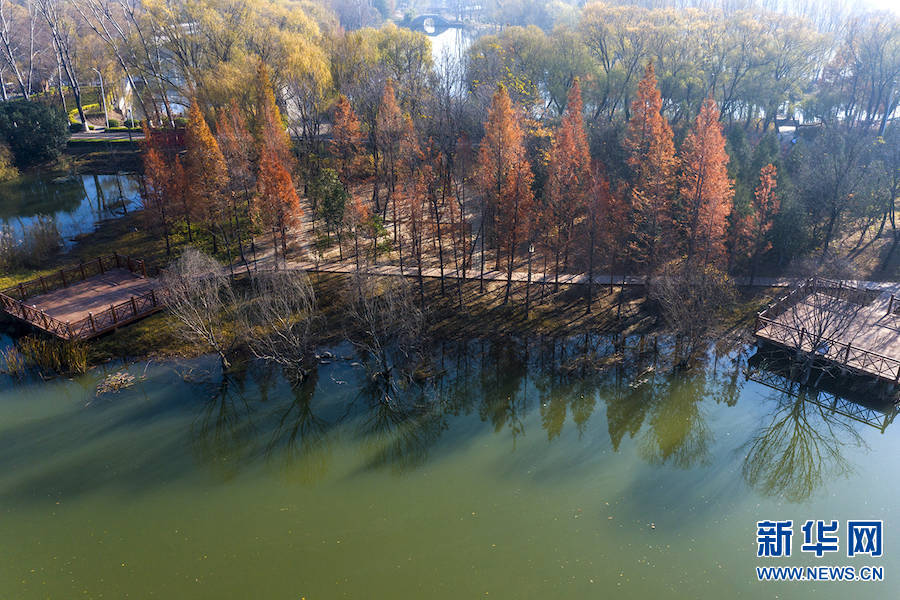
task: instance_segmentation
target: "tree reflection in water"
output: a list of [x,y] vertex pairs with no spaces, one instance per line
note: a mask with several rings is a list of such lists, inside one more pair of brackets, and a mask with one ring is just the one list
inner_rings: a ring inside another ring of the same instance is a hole
[[[358,440],[366,457],[365,468],[388,468],[401,472],[421,466],[456,418],[475,417],[496,433],[508,432],[514,447],[532,420],[528,414],[536,409],[535,417],[550,442],[562,437],[570,419],[579,438],[586,434],[599,402],[606,408],[606,428],[615,451],[626,436],[635,440],[639,455],[652,464],[669,464],[685,469],[708,460],[713,437],[704,406],[706,400],[733,406],[744,382],[739,376],[745,353],[713,349],[689,370],[677,369],[678,344],[673,339],[588,333],[571,339],[445,342],[435,349],[430,361],[431,379],[412,381],[388,394],[383,379],[367,377],[364,370],[333,364],[319,366],[305,382],[292,383],[277,368],[258,363],[222,376],[218,371],[196,384],[208,398],[192,424],[193,445],[199,458],[229,479],[243,466],[258,459],[290,466],[292,476],[313,484],[326,476],[337,439],[346,435]],[[466,426],[454,428],[451,439],[477,434],[477,429]]]
[[278,406],[274,411],[276,419],[264,451],[266,456],[270,461],[279,462],[290,469],[291,476],[306,484],[312,484],[322,480],[327,473],[331,461],[333,438],[327,434],[332,423],[316,414],[313,407],[313,400],[319,377],[319,370],[314,367],[306,373],[306,377],[299,380],[288,380],[292,394],[291,401]]
[[760,428],[746,446],[747,451],[742,470],[745,479],[749,485],[768,495],[780,496],[791,502],[802,502],[809,498],[826,480],[849,475],[852,471],[851,464],[843,457],[843,449],[848,446],[867,447],[854,421],[812,401],[818,393],[815,389],[797,384],[796,390],[777,391],[772,398],[776,404],[776,409],[767,424]]

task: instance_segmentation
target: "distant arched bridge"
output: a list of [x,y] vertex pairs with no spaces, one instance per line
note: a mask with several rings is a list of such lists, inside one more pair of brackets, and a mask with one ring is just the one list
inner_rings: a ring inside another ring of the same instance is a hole
[[[410,29],[424,32],[428,35],[437,35],[445,31],[450,28],[461,28],[465,25],[460,21],[449,19],[439,14],[431,13],[417,15],[404,24]],[[426,24],[431,26],[426,28]]]

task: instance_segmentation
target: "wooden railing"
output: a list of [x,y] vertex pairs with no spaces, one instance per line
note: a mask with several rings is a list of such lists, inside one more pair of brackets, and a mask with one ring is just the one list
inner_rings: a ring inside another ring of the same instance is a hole
[[148,269],[144,261],[117,254],[113,254],[86,262],[82,261],[78,266],[61,269],[52,274],[0,291],[0,310],[29,323],[36,327],[63,339],[87,339],[111,330],[119,326],[150,314],[162,308],[157,291],[153,289],[96,313],[88,313],[87,317],[74,322],[64,322],[49,315],[43,310],[25,303],[28,298],[59,289],[116,268],[124,268],[141,277],[148,277]]
[[766,332],[762,337],[771,342],[828,360],[841,366],[896,383],[900,381],[900,360],[866,349],[855,347],[850,343],[826,337],[820,337],[809,334],[806,330],[783,323],[771,318],[758,316],[757,334],[765,328]]
[[148,267],[142,259],[136,259],[115,253],[111,255],[99,257],[86,262],[82,260],[78,265],[60,269],[48,275],[37,278],[0,291],[0,294],[23,301],[31,297],[69,286],[73,283],[89,278],[115,268],[124,268],[141,277],[148,277]]

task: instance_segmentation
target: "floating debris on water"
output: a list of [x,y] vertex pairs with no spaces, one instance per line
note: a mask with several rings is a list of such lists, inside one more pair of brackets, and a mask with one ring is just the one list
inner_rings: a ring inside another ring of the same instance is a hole
[[132,386],[135,381],[135,377],[127,372],[121,371],[116,373],[108,375],[97,385],[96,393],[98,396],[106,393],[114,393]]

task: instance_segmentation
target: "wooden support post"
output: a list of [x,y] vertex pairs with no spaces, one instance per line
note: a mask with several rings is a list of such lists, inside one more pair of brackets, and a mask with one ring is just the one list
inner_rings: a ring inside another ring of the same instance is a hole
[[38,277],[41,285],[42,291],[44,293],[46,293],[46,287],[44,279],[42,275]]
[[888,315],[892,314],[893,312],[893,304],[895,299],[895,295],[891,294],[888,311]]
[[82,278],[83,281],[87,278],[85,272],[85,267],[83,259],[81,259],[79,265],[80,271]]
[[798,347],[799,350],[802,350],[803,339],[806,333],[806,329],[802,328],[800,332]]
[[143,259],[139,261],[140,263],[140,269],[143,277],[146,278],[147,276],[145,262]]
[[91,312],[89,312],[88,315],[89,322],[91,327],[92,333],[96,333],[96,325],[93,316]]
[[102,260],[102,256],[97,258],[99,273],[102,274],[104,273],[104,269]]
[[118,268],[120,267],[120,263],[119,256],[117,252],[113,252],[115,253],[113,254],[115,262],[116,268]]
[[67,321],[66,324],[66,329],[68,337],[71,341],[75,336],[73,331],[71,327],[71,322]]
[[846,350],[843,364],[846,365],[848,364],[850,351],[851,351],[851,344],[847,343],[847,348]]
[[129,271],[134,272],[134,270],[132,260],[130,257],[126,257],[126,264]]
[[20,283],[18,285],[19,292],[21,297],[21,301],[25,301],[26,300],[26,296],[23,285],[24,284]]
[[130,299],[133,315],[135,318],[137,315],[137,311],[135,297],[132,295]]
[[60,275],[63,287],[67,287],[67,283],[64,270],[60,269],[59,273]]
[[45,330],[49,330],[49,327],[47,318],[46,314],[43,309],[40,312]]
[[112,321],[114,325],[117,323],[115,308],[113,305],[110,305],[110,309],[112,317]]
[[157,299],[155,294],[155,290],[151,289],[150,292],[152,306],[155,307],[157,306]]

